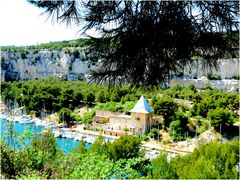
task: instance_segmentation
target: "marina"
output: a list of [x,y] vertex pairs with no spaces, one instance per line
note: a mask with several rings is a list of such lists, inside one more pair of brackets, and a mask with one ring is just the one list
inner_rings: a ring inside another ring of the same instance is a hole
[[[6,131],[7,131],[6,127],[12,122],[14,127],[14,131],[19,134],[24,133],[24,130],[28,129],[28,131],[40,136],[45,134],[48,130],[52,131],[56,140],[59,149],[63,150],[65,153],[69,153],[73,148],[78,148],[79,141],[83,140],[85,143],[85,147],[87,150],[99,135],[99,132],[96,132],[87,130],[83,130],[83,128],[78,127],[73,128],[61,127],[59,124],[45,120],[37,118],[30,118],[30,116],[9,116],[3,113],[0,115],[1,121],[1,138],[6,136]],[[187,154],[190,152],[181,152],[169,150],[165,148],[154,145],[147,143],[143,143],[142,146],[146,153],[146,158],[151,159],[160,155],[159,151],[164,150],[169,152],[168,158],[176,155],[177,154]],[[120,137],[116,137],[103,134],[106,142],[111,142]],[[30,140],[28,140],[26,145],[30,145]],[[11,145],[11,142],[7,142]]]
[[[32,133],[36,135],[43,135],[45,131],[46,132],[48,128],[50,128],[54,134],[59,149],[63,150],[65,153],[69,153],[73,148],[77,148],[80,140],[84,140],[85,144],[85,148],[88,149],[94,141],[95,140],[95,136],[87,137],[80,134],[81,133],[74,132],[69,128],[64,128],[57,130],[56,126],[58,125],[36,118],[34,119],[26,119],[19,116],[13,117],[9,117],[3,114],[1,114],[1,135],[0,137],[5,139],[5,140],[10,146],[14,145],[12,141],[10,139],[8,134],[7,133],[10,124],[12,124],[13,125],[14,131],[17,135],[23,134],[25,130],[27,130]],[[30,140],[28,137],[26,144],[26,145],[30,145]],[[17,147],[16,149],[20,148]],[[13,123],[8,123],[11,122]]]

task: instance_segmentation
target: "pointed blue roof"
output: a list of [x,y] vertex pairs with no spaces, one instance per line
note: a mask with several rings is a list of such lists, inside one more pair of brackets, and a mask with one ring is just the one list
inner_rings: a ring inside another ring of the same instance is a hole
[[151,113],[152,111],[151,107],[149,105],[143,96],[142,95],[132,110],[130,110],[130,112],[143,113]]

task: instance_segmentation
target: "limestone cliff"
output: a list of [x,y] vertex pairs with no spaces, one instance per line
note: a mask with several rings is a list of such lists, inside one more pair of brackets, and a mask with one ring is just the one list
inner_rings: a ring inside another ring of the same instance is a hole
[[[0,51],[1,57],[1,81],[6,81],[25,80],[36,79],[44,77],[50,77],[52,76],[68,80],[73,80],[80,79],[88,77],[89,71],[95,68],[100,61],[95,57],[91,54],[86,46],[80,47],[70,47],[66,46],[63,48],[47,48],[43,49],[31,48],[20,49],[22,48],[5,49]],[[226,59],[224,60],[219,60],[219,70],[212,71],[213,74],[220,76],[222,80],[218,82],[214,81],[207,81],[201,78],[203,76],[207,76],[207,73],[211,71],[208,69],[203,70],[200,62],[195,68],[185,67],[182,72],[182,76],[173,75],[172,77],[173,79],[170,84],[171,85],[178,83],[185,85],[191,83],[195,84],[199,88],[203,87],[207,83],[227,91],[236,91],[238,87],[239,80],[224,80],[227,79],[232,79],[235,77],[239,76],[239,59]]]
[[89,70],[94,67],[94,62],[89,60],[89,53],[85,50],[81,48],[64,48],[59,50],[33,50],[29,49],[23,52],[15,51],[1,51],[1,80],[4,81],[24,80],[35,79],[43,77],[48,77],[53,76],[64,79],[73,80],[84,77],[84,75],[88,74]]

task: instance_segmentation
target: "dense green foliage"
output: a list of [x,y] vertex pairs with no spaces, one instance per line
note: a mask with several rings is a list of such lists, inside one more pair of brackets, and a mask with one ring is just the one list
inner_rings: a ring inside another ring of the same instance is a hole
[[52,133],[48,133],[41,137],[33,137],[30,146],[25,146],[20,150],[16,151],[8,146],[4,141],[1,141],[0,147],[1,149],[1,173],[6,178],[23,178],[30,179],[28,178],[72,179],[97,179],[102,178],[107,179],[112,178],[116,179],[129,178],[133,179],[137,178],[172,179],[210,179],[214,178],[223,179],[238,179],[237,165],[239,158],[239,142],[235,140],[220,144],[216,142],[212,142],[195,149],[193,153],[185,156],[179,156],[169,159],[167,154],[160,154],[160,156],[150,161],[144,158],[143,153],[140,149],[140,144],[141,140],[137,137],[131,136],[124,136],[112,143],[108,142],[106,143],[104,138],[100,135],[94,142],[90,149],[85,149],[83,141],[79,143],[79,147],[68,154],[66,154],[58,149],[54,137]]
[[201,115],[206,118],[208,110],[218,108],[226,108],[232,111],[237,111],[239,107],[239,94],[236,92],[230,93],[224,92],[221,90],[207,86],[206,86],[205,90],[197,91],[194,85],[188,85],[188,86],[184,88],[179,85],[175,85],[164,91],[163,92],[164,95],[167,95],[173,98],[177,98],[187,100],[193,101],[194,102],[194,106],[192,110],[193,115]]
[[155,140],[160,138],[160,133],[158,129],[156,128],[152,128],[149,134],[150,137],[154,139],[155,139]]
[[207,74],[207,78],[210,80],[221,80],[221,76],[219,75],[215,75],[211,72],[208,72]]
[[179,178],[184,179],[188,178],[193,179],[236,179],[240,177],[236,169],[236,166],[239,161],[239,142],[235,140],[234,142],[228,143],[219,144],[216,142],[210,143],[195,149],[193,153],[188,155],[184,157],[179,157],[173,160],[174,165],[176,169],[176,172]]
[[137,137],[133,136],[123,136],[121,137],[112,143],[112,145],[108,148],[109,150],[110,157],[116,160],[118,160],[123,158],[127,158],[141,157],[142,155],[141,151],[140,150],[141,139]]
[[[57,50],[65,48],[83,47],[88,45],[90,41],[90,39],[80,39],[78,40],[72,40],[66,41],[52,42],[43,44],[27,46],[18,46],[20,47],[14,46],[1,46],[1,50],[4,51],[8,51],[15,52],[19,51],[21,54],[21,56],[25,56],[25,55],[27,52],[27,50],[34,51],[35,51],[35,54],[38,51],[46,49],[51,50]],[[65,53],[70,53],[69,49],[67,49],[66,48]],[[78,54],[76,50],[73,53],[77,55]]]
[[59,114],[59,120],[60,122],[64,122],[68,123],[71,122],[72,118],[71,115],[71,110],[67,108],[62,108],[59,112],[58,116]]
[[148,178],[155,179],[176,179],[177,176],[172,162],[169,162],[168,157],[167,159],[167,154],[163,153],[161,153],[159,157],[156,158],[151,161],[152,168],[150,172],[148,172]]
[[124,104],[120,102],[110,102],[106,103],[102,104],[104,103],[100,103],[97,105],[97,109],[101,110],[105,110],[115,112],[123,112],[128,113],[130,109],[131,110],[133,108],[136,103],[136,101],[126,101]]
[[156,158],[151,161],[152,167],[152,171],[148,172],[148,177],[156,179],[235,179],[239,178],[239,174],[237,171],[237,163],[239,163],[239,142],[235,140],[234,141],[221,144],[219,144],[216,142],[212,142],[195,149],[193,153],[185,156],[179,156],[172,158],[169,162],[167,155],[163,154]]
[[155,113],[156,114],[158,115],[162,115],[164,119],[164,123],[165,127],[169,127],[169,125],[171,122],[173,118],[174,114],[178,109],[178,107],[177,103],[174,102],[172,98],[168,97],[161,97],[163,98],[159,98],[158,100],[153,103],[153,109]]
[[185,140],[188,134],[188,132],[190,136],[189,130],[187,126],[189,122],[188,121],[188,117],[182,112],[175,112],[174,116],[174,120],[170,123],[169,132],[169,133],[173,140],[179,141],[181,140]]
[[[177,141],[186,139],[188,137],[193,137],[196,126],[201,126],[203,131],[203,129],[207,130],[207,123],[209,119],[211,122],[211,126],[215,128],[218,132],[221,131],[221,134],[228,134],[228,137],[233,137],[237,135],[237,129],[233,125],[239,118],[237,112],[239,108],[239,93],[227,93],[217,89],[208,86],[203,90],[197,90],[194,85],[191,84],[186,87],[182,87],[178,85],[173,86],[165,90],[161,90],[157,92],[163,93],[157,96],[153,96],[151,104],[156,115],[163,115],[163,121],[162,123],[166,129],[168,128],[169,133],[172,139]],[[198,121],[198,123],[192,123],[196,125],[191,126],[189,119],[191,117]],[[184,104],[185,99],[189,105]],[[233,131],[229,131],[230,128]]]
[[[80,179],[115,178],[136,178],[140,177],[140,173],[146,173],[149,167],[148,162],[139,152],[140,144],[141,140],[137,137],[129,136],[124,137],[112,143],[105,143],[104,137],[99,136],[94,143],[91,148],[87,150],[83,148],[83,143],[80,143],[78,148],[74,150],[68,155],[58,150],[54,136],[50,133],[48,133],[42,137],[34,137],[31,142],[30,146],[24,146],[22,150],[16,151],[7,146],[5,142],[1,142],[1,173],[8,178],[31,178],[29,177],[38,178],[46,178],[57,179],[61,178]],[[112,150],[109,150],[110,146]],[[117,153],[121,151],[121,154]],[[127,146],[125,147],[125,142]]]
[[239,108],[239,94],[236,92],[230,93],[224,92],[218,89],[212,88],[208,86],[206,86],[205,90],[197,91],[195,87],[192,85],[190,85],[184,88],[178,85],[175,85],[164,91],[163,92],[164,95],[167,95],[173,98],[177,98],[187,100],[193,101],[194,103],[192,109],[191,107],[191,112],[192,116],[200,115],[206,118],[209,111],[209,110],[219,108],[223,108],[229,110],[231,113],[236,114],[236,110],[237,112]]
[[[89,84],[85,82],[81,81],[70,82],[66,81],[61,81],[56,79],[50,78],[51,79],[33,80],[25,82],[21,81],[17,82],[1,82],[1,92],[4,102],[11,108],[17,104],[20,106],[25,106],[25,110],[29,113],[31,111],[36,111],[38,116],[43,110],[49,112],[54,112],[58,111],[62,108],[68,108],[72,110],[80,105],[92,106],[96,103],[100,102],[105,103],[110,100],[119,102],[122,98],[124,103],[128,100],[133,100],[132,95],[131,91],[127,90],[127,86],[122,88],[118,87],[109,90],[107,85],[103,85]],[[116,99],[116,94],[118,94],[118,99]],[[143,93],[143,91],[139,91],[138,93]],[[130,106],[127,104],[126,102],[126,106]]]
[[[27,113],[34,112],[38,116],[46,113],[59,112],[59,119],[67,123],[74,122],[92,123],[96,109],[118,112],[123,112],[129,115],[129,110],[133,108],[140,96],[144,95],[146,99],[150,99],[151,105],[154,115],[159,115],[163,117],[163,121],[159,122],[160,127],[169,130],[172,139],[177,140],[181,140],[193,136],[196,126],[192,127],[187,126],[190,117],[200,120],[198,124],[207,130],[206,122],[211,119],[211,126],[220,132],[220,123],[222,128],[222,134],[227,134],[232,133],[231,137],[236,136],[236,131],[229,131],[233,124],[238,118],[237,112],[239,108],[239,93],[227,93],[208,86],[203,90],[197,90],[192,84],[186,87],[182,87],[178,85],[173,86],[165,90],[158,87],[150,91],[139,88],[133,90],[127,86],[109,88],[109,86],[104,84],[91,84],[81,81],[68,82],[50,78],[48,79],[33,80],[25,82],[21,81],[15,82],[1,82],[1,90],[2,100],[6,103],[9,109],[16,107],[24,106]],[[91,107],[89,111],[81,115],[76,110],[82,106]],[[187,100],[192,101],[193,106],[186,106],[183,100]],[[150,134],[150,136],[156,136]]]
[[123,136],[113,142],[114,143],[105,142],[105,138],[103,136],[99,136],[95,141],[89,150],[91,152],[92,152],[100,154],[106,154],[111,159],[115,161],[126,158],[128,159],[133,158],[142,157],[144,156],[144,152],[140,150],[141,140],[141,138],[135,136],[129,135],[127,136]]

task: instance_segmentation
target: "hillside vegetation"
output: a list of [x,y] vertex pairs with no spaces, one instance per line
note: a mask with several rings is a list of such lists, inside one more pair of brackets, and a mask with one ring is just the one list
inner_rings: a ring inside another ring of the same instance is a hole
[[58,50],[64,48],[82,47],[89,45],[90,39],[83,38],[81,39],[76,40],[62,41],[56,42],[42,43],[37,45],[23,46],[1,46],[1,51],[21,51],[25,49],[26,50],[42,50],[46,49],[51,50]]
[[[57,147],[56,140],[51,132],[47,133],[42,137],[35,137],[27,132],[20,135],[13,131],[13,136],[17,136],[21,141],[14,143],[23,143],[23,148],[17,151],[9,146],[2,140],[0,144],[1,152],[1,173],[6,178],[27,179],[34,178],[64,179],[67,178],[80,179],[78,178],[91,179],[101,178],[106,179],[112,178],[123,179],[129,178],[164,179],[185,179],[189,178],[194,179],[209,179],[214,178],[225,179],[238,178],[239,162],[239,143],[238,138],[239,128],[233,125],[239,118],[237,112],[239,109],[239,93],[226,93],[208,86],[202,91],[197,90],[192,84],[184,88],[178,85],[167,89],[156,87],[152,91],[147,91],[140,88],[132,89],[127,86],[117,87],[110,87],[104,84],[91,84],[81,81],[68,82],[51,78],[38,80],[11,82],[2,82],[1,87],[1,95],[3,102],[5,102],[9,110],[22,106],[26,113],[38,115],[57,112],[60,116],[64,114],[65,118],[59,120],[69,123],[79,123],[92,124],[96,108],[99,109],[128,113],[142,94],[149,100],[150,104],[154,111],[154,117],[161,117],[157,125],[152,127],[151,133],[140,136],[123,136],[112,143],[107,141],[100,135],[88,150],[84,146],[84,141],[80,142],[78,147],[74,149],[67,155]],[[202,144],[190,154],[183,157],[179,156],[169,159],[168,154],[162,153],[156,158],[151,160],[145,158],[145,153],[140,147],[141,141],[150,138],[158,139],[159,135],[158,127],[170,134],[172,141],[181,141],[199,134],[208,130],[208,125],[209,119],[212,127],[229,141],[217,142],[211,142],[204,145]],[[77,110],[82,106],[91,107],[92,111],[87,112],[82,115],[77,114]],[[32,138],[30,145],[25,144],[28,137]],[[185,100],[194,103],[190,106],[185,104]]]
[[6,178],[27,179],[99,179],[128,179],[189,179],[237,179],[239,167],[239,144],[237,140],[230,142],[219,144],[216,142],[212,142],[206,145],[201,146],[192,153],[183,157],[179,156],[175,158],[169,159],[167,155],[163,153],[157,158],[150,160],[144,158],[144,152],[140,148],[141,139],[134,136],[123,136],[112,143],[108,142],[106,143],[103,137],[99,136],[88,150],[84,148],[84,141],[80,142],[78,147],[68,154],[66,154],[58,149],[53,134],[48,133],[41,138],[37,137],[32,138],[31,145],[23,147],[23,150],[16,151],[12,148],[6,145],[3,141],[0,143],[1,153],[1,172]]
[[[199,127],[197,133],[201,133],[208,129],[208,122],[211,121],[211,126],[227,137],[233,137],[237,135],[237,131],[233,124],[238,120],[239,100],[239,93],[226,93],[208,86],[203,90],[199,91],[192,84],[184,88],[178,85],[165,90],[157,87],[150,91],[139,88],[133,90],[129,86],[115,87],[110,87],[104,84],[91,84],[81,81],[76,81],[72,82],[66,81],[62,81],[51,78],[49,79],[33,80],[25,82],[21,81],[15,82],[3,82],[1,90],[2,99],[6,104],[9,110],[18,107],[24,107],[25,112],[40,116],[43,114],[50,114],[58,111],[60,115],[60,120],[69,123],[74,123],[79,122],[91,124],[93,122],[93,118],[96,109],[108,110],[115,112],[122,112],[128,114],[130,109],[133,107],[141,95],[144,95],[146,99],[149,99],[151,107],[154,111],[154,116],[160,116],[160,122],[152,129],[159,127],[168,131],[174,141],[184,140],[189,137],[193,137],[196,133],[196,128]],[[92,107],[92,111],[88,112],[81,116],[75,111],[82,106]],[[184,100],[188,100],[193,103],[191,107],[184,104]]]

